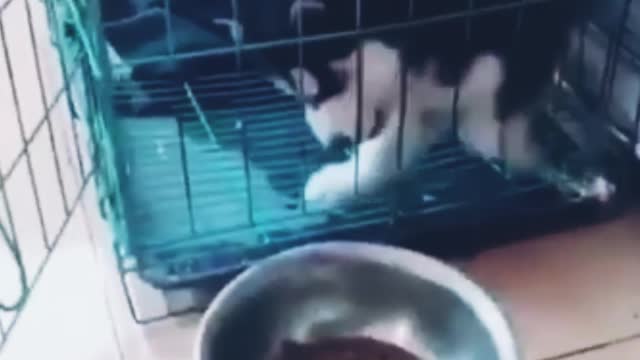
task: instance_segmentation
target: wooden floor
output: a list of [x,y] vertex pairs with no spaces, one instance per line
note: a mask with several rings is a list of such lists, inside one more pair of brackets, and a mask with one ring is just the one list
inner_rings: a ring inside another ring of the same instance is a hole
[[[548,236],[482,254],[465,265],[467,271],[476,280],[494,293],[502,302],[512,319],[527,359],[544,359],[572,353],[577,354],[570,359],[640,359],[640,340],[633,340],[640,335],[640,214],[632,214],[610,223]],[[582,349],[595,349],[580,355]]]

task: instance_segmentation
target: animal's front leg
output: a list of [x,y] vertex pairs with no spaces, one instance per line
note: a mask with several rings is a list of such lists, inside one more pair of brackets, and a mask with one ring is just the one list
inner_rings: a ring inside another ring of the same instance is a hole
[[[312,174],[307,183],[305,189],[305,201],[323,207],[332,208],[345,204],[354,200],[357,194],[355,185],[356,169],[354,158],[350,158],[347,162],[335,163],[326,165],[319,170]],[[362,174],[357,174],[360,179]]]
[[399,141],[397,124],[390,124],[377,136],[362,143],[358,147],[358,161],[353,153],[347,161],[326,165],[312,175],[305,186],[305,201],[329,208],[337,207],[354,201],[358,195],[370,196],[379,192],[401,172],[413,164],[433,142],[434,135],[429,132],[425,133],[425,129],[421,127],[416,119],[412,119],[407,122],[404,132],[402,158],[402,167],[398,161],[397,146]]

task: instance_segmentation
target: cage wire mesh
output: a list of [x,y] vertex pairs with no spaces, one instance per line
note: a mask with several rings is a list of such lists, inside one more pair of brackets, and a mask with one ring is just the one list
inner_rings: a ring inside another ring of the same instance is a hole
[[[287,45],[299,45],[298,63],[304,62],[304,43],[423,24],[516,9],[523,22],[531,1],[506,1],[494,7],[476,8],[470,1],[468,10],[431,19],[411,19],[411,9],[407,9],[407,21],[380,29],[363,29],[360,18],[354,19],[353,28],[342,33],[295,37],[260,43],[242,43],[237,26],[229,26],[229,38],[218,38],[185,20],[184,8],[172,1],[131,12],[128,17],[103,10],[103,34],[111,43],[99,39],[98,50],[105,59],[118,36],[131,35],[138,26],[144,27],[158,47],[150,51],[132,50],[127,59],[115,64],[113,54],[101,72],[114,74],[114,81],[100,86],[111,92],[104,100],[114,113],[107,120],[111,129],[117,172],[111,176],[122,191],[111,189],[109,208],[120,229],[116,250],[120,257],[123,273],[134,272],[156,286],[166,288],[231,271],[284,247],[334,236],[368,239],[399,239],[403,229],[421,232],[417,224],[436,226],[460,226],[464,218],[481,219],[480,212],[498,217],[508,213],[525,214],[568,206],[568,202],[546,183],[536,178],[508,179],[500,168],[467,154],[454,140],[437,146],[412,175],[414,182],[405,184],[403,191],[392,198],[373,198],[341,214],[310,210],[307,204],[281,196],[300,191],[309,173],[317,166],[320,148],[305,124],[302,105],[248,69],[256,51]],[[633,58],[632,53],[623,51],[624,37],[629,36],[628,20],[632,2],[624,0],[611,13],[609,29],[605,24],[585,26],[581,34],[578,74],[568,73],[557,84],[559,101],[577,117],[588,109],[602,116],[611,115],[613,102],[614,94],[622,55]],[[145,67],[198,57],[217,65],[216,74],[198,76],[183,82],[170,79],[129,80]],[[594,44],[586,45],[587,32],[605,39],[604,60],[597,71],[586,70],[586,49],[594,49]],[[620,133],[633,135],[625,118],[615,125],[623,129]],[[227,13],[236,18],[239,4],[230,0]],[[199,38],[196,43],[184,42],[187,35]],[[582,91],[577,102],[569,91]],[[208,11],[204,4],[193,4],[197,10]],[[593,81],[584,78],[594,74],[600,78]],[[465,179],[474,179],[473,187]]]
[[91,46],[60,46],[64,41],[62,18],[72,18],[70,14],[78,11],[77,4],[67,1],[9,0],[0,4],[0,102],[3,114],[0,130],[0,353],[22,314],[34,287],[37,285],[71,218],[78,210],[80,200],[93,176],[95,147],[88,152],[82,133],[79,115],[85,120],[90,109],[84,106],[77,107],[73,105],[71,94],[79,91],[88,99],[92,97],[90,88],[78,89],[76,86],[89,69],[89,56],[85,50]]
[[[297,21],[298,36],[273,38],[266,27],[261,41],[245,42],[238,15],[248,3],[241,0],[217,1],[126,0],[90,2],[46,1],[62,56],[66,77],[82,72],[85,110],[83,118],[91,129],[96,177],[103,213],[117,235],[114,244],[124,287],[135,319],[142,322],[181,313],[184,309],[142,319],[131,301],[128,278],[134,275],[163,290],[231,273],[252,262],[292,245],[332,238],[390,241],[431,251],[480,246],[478,242],[491,242],[488,235],[470,244],[467,238],[457,242],[451,232],[439,241],[435,235],[497,221],[531,229],[543,223],[542,216],[566,216],[568,210],[586,209],[592,198],[569,199],[539,177],[510,178],[500,164],[487,162],[466,152],[454,137],[435,146],[402,185],[386,196],[367,197],[344,211],[317,210],[301,197],[307,177],[322,163],[345,154],[324,152],[305,122],[304,105],[256,72],[259,52],[285,46],[295,46],[298,65],[304,63],[306,44],[365,35],[447,21],[466,21],[467,36],[473,36],[473,17],[491,13],[509,12],[525,23],[528,9],[549,0],[504,0],[481,6],[482,1],[470,1],[464,10],[428,18],[414,18],[410,0],[405,21],[366,29],[366,19],[356,16],[351,27],[335,33],[302,34],[303,22]],[[640,8],[636,0],[610,1],[597,18],[576,32],[577,48],[556,81],[552,108],[546,116],[567,114],[571,117],[597,116],[607,120],[611,130],[628,147],[638,143],[640,98],[635,26],[633,12]],[[175,74],[180,66],[186,67],[191,77],[155,76],[163,72]],[[361,86],[357,92],[358,110],[363,105]],[[357,15],[366,0],[354,1]],[[359,114],[356,134],[361,138],[361,118]],[[400,87],[401,99],[406,97],[406,86]],[[16,243],[8,229],[9,244]],[[358,65],[360,86],[363,67]],[[450,116],[456,117],[455,101]],[[259,22],[243,26],[264,26]]]

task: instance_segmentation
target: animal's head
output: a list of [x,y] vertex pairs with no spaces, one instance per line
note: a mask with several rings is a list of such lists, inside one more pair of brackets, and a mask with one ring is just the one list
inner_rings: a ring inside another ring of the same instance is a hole
[[400,92],[399,73],[399,59],[396,51],[378,42],[370,42],[363,45],[345,58],[331,61],[324,65],[306,68],[294,68],[290,73],[291,88],[295,95],[304,102],[306,119],[318,140],[325,146],[329,146],[336,138],[346,137],[355,143],[358,124],[361,128],[361,140],[373,137],[386,122],[389,113],[395,105]]
[[[286,89],[304,103],[307,121],[318,140],[323,146],[328,147],[338,139],[343,140],[347,138],[354,144],[357,140],[357,127],[360,122],[361,135],[360,140],[373,136],[384,122],[388,105],[392,96],[389,92],[392,88],[397,95],[400,89],[393,86],[397,83],[398,56],[395,51],[379,42],[364,43],[351,36],[318,41],[303,42],[301,62],[295,62],[284,75],[287,79]],[[290,18],[295,34],[312,35],[327,34],[352,30],[355,23],[355,0],[294,0],[291,10]]]

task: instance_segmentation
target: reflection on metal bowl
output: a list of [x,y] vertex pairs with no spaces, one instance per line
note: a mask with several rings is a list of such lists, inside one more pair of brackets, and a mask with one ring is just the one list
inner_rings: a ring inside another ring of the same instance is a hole
[[470,360],[519,360],[514,338],[507,321],[495,302],[479,287],[454,268],[431,258],[406,250],[387,246],[346,242],[333,242],[299,247],[269,258],[250,268],[226,286],[209,307],[202,320],[195,346],[194,360],[267,360],[276,355],[283,343],[288,340],[303,343],[338,337],[367,337],[398,346],[414,354],[421,359]]

